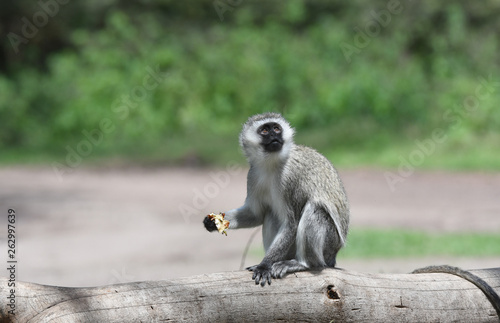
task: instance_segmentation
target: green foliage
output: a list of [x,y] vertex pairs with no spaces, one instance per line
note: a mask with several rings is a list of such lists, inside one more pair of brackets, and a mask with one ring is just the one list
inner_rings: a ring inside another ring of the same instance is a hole
[[[353,259],[398,258],[432,257],[439,256],[464,257],[490,257],[500,256],[500,236],[495,233],[432,233],[421,231],[398,229],[377,229],[355,228],[349,231],[348,240],[346,246],[339,251],[338,259],[349,258]],[[264,250],[260,246],[251,249],[251,254],[257,258],[261,258],[264,254]]]
[[415,231],[388,229],[354,229],[349,233],[348,242],[345,248],[339,253],[339,257],[352,258],[378,258],[405,257],[409,258],[413,257],[436,256],[458,256],[471,257],[494,256],[500,255],[500,237],[498,234],[478,233],[453,233],[437,234]]
[[[21,44],[19,56],[14,56],[0,76],[0,148],[54,151],[62,155],[86,138],[84,132],[98,131],[103,120],[110,120],[112,127],[92,150],[104,155],[122,154],[176,160],[187,154],[198,154],[206,161],[214,162],[213,151],[222,151],[230,138],[234,138],[248,115],[269,110],[283,112],[303,135],[297,139],[330,153],[341,151],[350,156],[361,150],[369,152],[365,163],[388,146],[411,146],[412,140],[428,137],[437,127],[446,131],[447,141],[439,147],[441,153],[497,146],[500,140],[497,129],[500,122],[498,75],[499,71],[496,14],[500,7],[495,1],[489,1],[482,6],[464,1],[401,3],[400,13],[390,15],[390,22],[380,24],[374,36],[366,36],[370,26],[377,22],[374,16],[388,8],[388,2],[335,1],[327,2],[298,0],[286,2],[219,2],[230,6],[221,19],[213,1],[185,2],[158,0],[152,1],[70,4],[60,8],[60,13],[27,44]],[[58,50],[42,52],[36,51],[36,40],[49,41],[49,34],[60,39]],[[477,99],[477,89],[484,79],[490,80],[489,94]],[[144,80],[157,68],[156,78],[145,89]],[[493,168],[500,169],[500,160],[488,159]],[[366,44],[358,47],[356,42],[362,33]],[[357,50],[349,55],[342,49],[347,45]],[[398,163],[393,157],[384,165]],[[165,150],[165,155],[158,156],[157,149]],[[466,108],[477,101],[477,108]],[[21,12],[29,18],[34,13]],[[19,64],[22,57],[29,64]],[[53,25],[60,26],[55,33]]]

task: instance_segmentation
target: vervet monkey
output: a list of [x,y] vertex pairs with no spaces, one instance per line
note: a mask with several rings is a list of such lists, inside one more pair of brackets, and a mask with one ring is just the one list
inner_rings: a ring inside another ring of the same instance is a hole
[[[252,116],[244,125],[239,137],[239,142],[250,165],[247,180],[247,196],[243,206],[226,212],[225,219],[230,221],[229,229],[256,227],[262,225],[265,256],[260,264],[246,268],[253,272],[253,280],[262,286],[266,283],[271,284],[271,278],[281,278],[287,273],[335,266],[337,252],[345,245],[349,222],[349,205],[342,182],[335,168],[324,156],[311,148],[295,144],[293,140],[294,131],[289,124],[279,113],[265,113]],[[217,230],[214,222],[205,217],[204,224],[208,231]]]

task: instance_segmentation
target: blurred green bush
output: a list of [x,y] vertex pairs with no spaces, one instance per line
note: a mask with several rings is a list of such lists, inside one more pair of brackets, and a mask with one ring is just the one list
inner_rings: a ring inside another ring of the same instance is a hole
[[[297,0],[285,2],[242,1],[194,1],[186,2],[162,0],[87,2],[59,4],[58,10],[28,43],[18,44],[19,53],[14,53],[9,32],[22,36],[22,17],[33,18],[41,9],[40,3],[22,0],[3,7],[1,32],[3,54],[0,58],[0,147],[60,151],[86,138],[82,132],[96,130],[103,119],[111,119],[114,128],[95,149],[101,153],[132,152],[151,153],[169,142],[173,157],[197,150],[215,151],[206,148],[207,139],[224,146],[229,138],[236,143],[235,135],[249,115],[269,110],[283,112],[296,128],[317,138],[320,147],[356,147],[385,138],[410,139],[428,136],[437,127],[447,131],[449,145],[460,145],[464,142],[482,143],[484,138],[500,144],[497,134],[500,122],[499,23],[500,4],[492,0],[479,3],[464,1],[371,1],[315,1]],[[488,92],[479,98],[476,92],[481,83]],[[397,5],[399,12],[391,13],[389,9]],[[159,70],[154,79],[150,70]]]

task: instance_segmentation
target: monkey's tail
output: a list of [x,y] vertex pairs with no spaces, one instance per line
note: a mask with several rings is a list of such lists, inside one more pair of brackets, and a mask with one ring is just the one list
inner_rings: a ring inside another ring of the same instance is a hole
[[256,228],[250,237],[243,252],[239,270],[243,270],[245,267],[245,263],[246,257],[248,253],[249,248],[252,242],[256,235],[261,229],[261,227]]
[[447,265],[442,265],[438,266],[430,266],[414,270],[411,274],[428,273],[443,273],[452,274],[460,277],[470,282],[480,289],[485,295],[495,309],[500,321],[500,297],[492,287],[484,280],[468,271],[464,270],[460,268]]

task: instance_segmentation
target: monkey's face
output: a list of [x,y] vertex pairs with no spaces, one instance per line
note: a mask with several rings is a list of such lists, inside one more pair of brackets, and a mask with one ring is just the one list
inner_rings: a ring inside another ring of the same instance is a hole
[[275,122],[270,122],[264,124],[258,128],[257,132],[261,138],[261,144],[266,152],[277,152],[281,150],[283,146],[284,141],[282,135],[283,130],[279,124]]
[[252,116],[248,120],[244,125],[239,138],[240,144],[247,158],[251,164],[263,162],[268,163],[274,161],[282,161],[287,159],[291,148],[294,145],[293,140],[294,131],[286,120],[281,115],[274,113],[265,113]]

